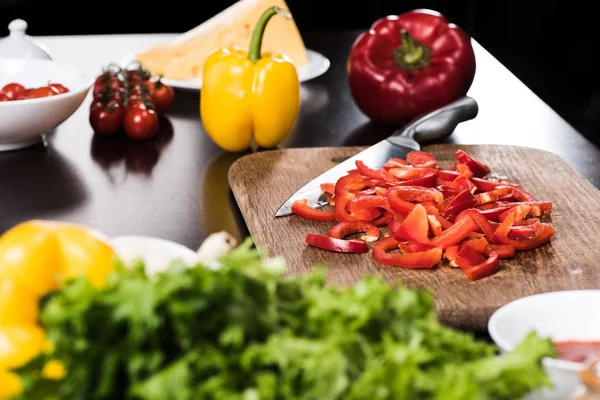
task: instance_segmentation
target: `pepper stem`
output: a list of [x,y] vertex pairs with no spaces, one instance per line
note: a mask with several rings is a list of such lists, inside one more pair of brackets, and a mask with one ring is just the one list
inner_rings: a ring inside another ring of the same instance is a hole
[[393,54],[394,61],[399,67],[409,71],[421,69],[429,65],[430,59],[430,48],[413,39],[405,29],[400,32],[402,43],[400,46],[394,49]]
[[252,35],[249,47],[248,58],[255,64],[261,57],[261,52],[262,40],[266,26],[271,17],[277,14],[287,19],[292,19],[292,15],[289,11],[277,6],[272,6],[263,12],[256,25]]

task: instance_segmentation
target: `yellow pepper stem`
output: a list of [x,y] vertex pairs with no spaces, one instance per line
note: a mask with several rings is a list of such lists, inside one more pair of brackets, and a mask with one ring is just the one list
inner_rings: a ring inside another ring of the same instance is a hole
[[249,47],[248,58],[255,64],[261,57],[261,50],[262,40],[266,26],[271,17],[275,15],[279,15],[287,19],[292,19],[292,15],[289,11],[277,6],[272,6],[263,12],[256,25],[252,35]]

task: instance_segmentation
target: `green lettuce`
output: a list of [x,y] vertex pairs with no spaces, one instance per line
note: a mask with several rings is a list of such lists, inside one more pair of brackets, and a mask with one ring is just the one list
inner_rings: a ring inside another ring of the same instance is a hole
[[[514,351],[498,356],[494,345],[474,339],[471,335],[445,327],[437,320],[432,295],[427,291],[391,286],[379,278],[369,275],[350,288],[341,289],[325,283],[327,269],[317,268],[313,273],[297,276],[287,275],[285,262],[278,258],[267,258],[248,241],[221,258],[221,269],[215,270],[200,265],[189,267],[176,262],[166,271],[154,277],[147,276],[141,263],[118,268],[104,288],[95,288],[84,278],[77,278],[46,299],[42,308],[41,319],[49,338],[55,345],[54,353],[41,355],[19,371],[25,384],[23,399],[87,399],[186,400],[190,399],[223,400],[342,400],[434,399],[445,400],[515,400],[550,383],[541,365],[542,358],[555,355],[552,342],[531,333]],[[44,380],[40,375],[41,366],[52,358],[65,363],[68,373],[61,381]]]

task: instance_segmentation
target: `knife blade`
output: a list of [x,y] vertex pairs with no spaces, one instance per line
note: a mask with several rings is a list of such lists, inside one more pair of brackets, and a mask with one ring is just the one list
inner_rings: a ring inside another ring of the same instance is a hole
[[432,142],[443,139],[451,134],[459,123],[476,118],[478,111],[478,104],[472,97],[463,97],[415,120],[394,133],[389,137],[364,150],[340,163],[307,183],[283,203],[275,213],[275,217],[287,216],[292,214],[291,209],[293,203],[297,200],[306,199],[308,205],[314,208],[319,208],[328,204],[320,187],[321,183],[334,183],[352,169],[356,169],[356,160],[362,160],[366,166],[375,169],[379,169],[392,157],[405,158],[408,152],[421,150],[420,144]]

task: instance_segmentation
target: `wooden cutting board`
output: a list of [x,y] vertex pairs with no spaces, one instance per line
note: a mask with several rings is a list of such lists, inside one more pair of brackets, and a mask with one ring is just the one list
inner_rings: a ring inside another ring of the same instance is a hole
[[443,167],[448,167],[454,160],[454,152],[460,147],[489,165],[493,171],[506,176],[533,194],[539,200],[553,201],[552,219],[556,232],[551,242],[535,250],[519,253],[513,260],[501,260],[501,269],[495,276],[472,282],[458,269],[449,267],[445,262],[431,270],[412,270],[380,265],[373,260],[371,252],[364,254],[343,254],[326,251],[305,245],[305,235],[309,232],[326,234],[333,223],[310,221],[297,216],[275,218],[274,213],[285,200],[304,184],[344,159],[361,151],[365,147],[339,147],[286,149],[261,152],[246,156],[236,161],[229,170],[229,183],[255,244],[270,254],[284,256],[288,261],[290,274],[308,273],[315,265],[329,265],[328,281],[342,285],[352,284],[366,274],[378,274],[392,284],[401,282],[410,287],[428,288],[432,290],[440,318],[445,323],[460,329],[485,330],[489,318],[496,309],[513,300],[536,293],[559,290],[600,288],[600,192],[587,180],[555,154],[530,148],[493,145],[429,145],[423,149],[433,153]]

